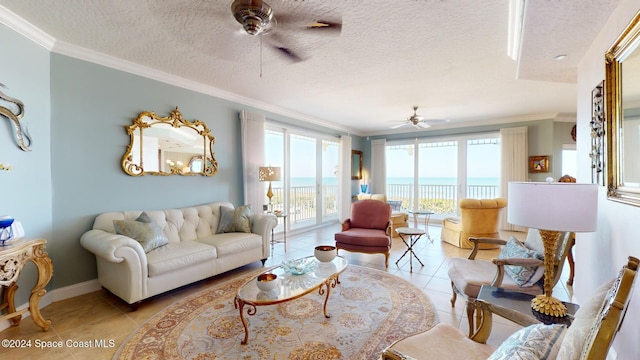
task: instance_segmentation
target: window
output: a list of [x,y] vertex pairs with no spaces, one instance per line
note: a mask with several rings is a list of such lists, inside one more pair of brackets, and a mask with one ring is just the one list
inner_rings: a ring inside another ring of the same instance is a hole
[[450,138],[425,138],[407,142],[389,142],[386,148],[387,200],[402,200],[402,207],[408,209],[432,211],[437,214],[449,215],[458,214],[458,203],[460,198],[493,198],[499,195],[500,162],[500,134],[484,134]]

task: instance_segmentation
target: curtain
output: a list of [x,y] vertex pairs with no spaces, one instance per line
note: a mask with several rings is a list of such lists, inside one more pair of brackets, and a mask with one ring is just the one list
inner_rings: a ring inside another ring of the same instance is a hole
[[386,194],[386,139],[379,139],[377,140],[372,140],[371,145],[371,151],[372,157],[371,161],[370,192],[373,193]]
[[265,116],[260,114],[253,113],[242,110],[239,117],[241,122],[242,159],[244,186],[244,205],[251,205],[253,213],[262,213],[262,206],[265,201],[265,193],[263,184],[259,182],[258,175],[258,170],[260,166],[264,166],[264,156]]
[[338,208],[338,217],[341,222],[350,216],[351,200],[351,161],[352,139],[349,135],[343,135],[340,137],[339,160],[339,165]]
[[[505,128],[500,130],[501,140],[501,173],[500,180],[501,196],[508,199],[508,183],[511,181],[527,181],[528,175],[528,158],[527,160],[528,146],[527,127],[518,127],[514,128]],[[500,216],[500,229],[512,231],[526,231],[525,227],[511,225],[507,221],[507,212],[504,208]]]

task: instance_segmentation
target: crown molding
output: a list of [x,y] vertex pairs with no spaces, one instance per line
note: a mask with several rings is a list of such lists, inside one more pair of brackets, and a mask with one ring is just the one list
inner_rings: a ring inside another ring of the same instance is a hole
[[240,95],[171,74],[105,54],[58,40],[28,22],[0,4],[0,24],[4,24],[14,31],[52,52],[140,76],[207,95],[234,102],[250,107],[280,115],[337,131],[352,134],[359,135],[354,130],[311,116]]
[[2,5],[0,5],[0,24],[3,24],[9,28],[48,50],[52,49],[56,41],[56,39],[52,37],[37,27],[28,22]]

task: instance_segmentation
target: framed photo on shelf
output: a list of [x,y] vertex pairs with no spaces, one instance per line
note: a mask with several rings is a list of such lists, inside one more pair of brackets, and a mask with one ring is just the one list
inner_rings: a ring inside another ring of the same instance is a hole
[[532,173],[544,173],[549,172],[549,156],[530,156],[529,159],[529,172]]

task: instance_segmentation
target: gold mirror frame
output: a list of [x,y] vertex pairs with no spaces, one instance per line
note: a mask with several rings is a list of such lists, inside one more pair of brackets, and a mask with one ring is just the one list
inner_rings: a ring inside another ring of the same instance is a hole
[[[622,64],[636,49],[640,43],[640,12],[638,12],[619,37],[605,54],[605,85],[606,89],[605,98],[606,134],[607,165],[607,191],[608,199],[633,205],[640,206],[640,186],[633,186],[625,185],[623,174],[625,155],[623,149],[623,118],[624,114],[623,103],[623,97]],[[628,158],[637,158],[640,154],[629,154]]]
[[[126,131],[130,138],[130,143],[122,159],[122,168],[129,175],[133,176],[154,175],[160,176],[177,175],[191,176],[195,175],[212,176],[217,173],[218,165],[213,152],[213,146],[215,140],[205,123],[199,120],[188,121],[184,120],[177,106],[168,117],[159,117],[153,112],[141,112],[131,125],[125,126]],[[144,162],[146,160],[153,159],[153,164],[147,167],[153,170],[146,171]],[[157,155],[143,154],[143,149],[157,153]],[[178,160],[169,158],[168,154],[177,154]],[[198,164],[198,171],[194,171],[194,163]],[[144,138],[153,143],[145,144]],[[172,143],[174,147],[168,148],[168,143]],[[189,129],[194,132],[192,135]]]
[[358,180],[362,179],[362,167],[363,159],[362,161],[363,152],[361,151],[356,150],[352,150],[351,171],[351,179],[354,180]]

